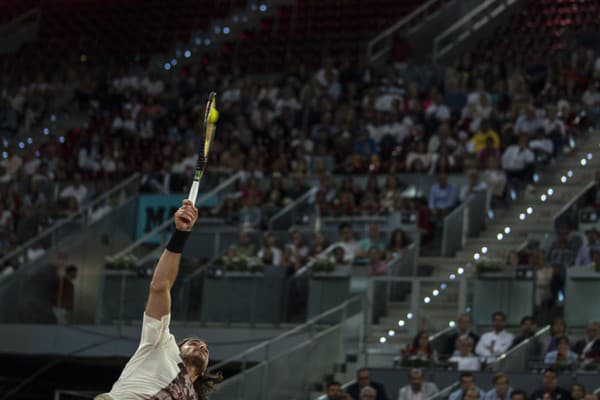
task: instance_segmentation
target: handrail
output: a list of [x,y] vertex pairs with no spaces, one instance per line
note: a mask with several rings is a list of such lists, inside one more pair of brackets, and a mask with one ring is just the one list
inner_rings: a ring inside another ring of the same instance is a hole
[[440,390],[436,393],[431,396],[426,398],[426,400],[431,400],[439,398],[447,398],[453,391],[459,387],[460,383],[458,381]]
[[[450,229],[449,224],[446,222],[457,214],[461,213],[465,213],[467,210],[467,202],[465,201],[455,208],[443,218],[442,234],[441,253],[442,256],[450,256],[446,253],[447,239],[446,230]],[[461,239],[461,247],[463,243],[464,245],[463,241],[465,234],[465,230],[467,229],[463,216],[463,221],[461,221],[462,226]]]
[[[143,244],[148,240],[162,231],[171,226],[174,220],[174,217],[170,217],[169,219],[145,234],[135,242],[131,244],[121,251],[117,253],[114,257],[119,258],[124,256]],[[226,187],[243,177],[243,172],[241,171],[226,180],[210,191],[200,196],[196,203],[200,203],[214,195]]]
[[561,207],[555,214],[553,218],[555,220],[558,218],[580,199],[580,197],[593,187],[595,186],[595,182],[594,181],[590,181],[587,185],[570,198],[570,200]]
[[367,45],[367,56],[369,61],[372,62],[383,54],[390,48],[387,47],[376,53],[373,51],[374,47],[382,41],[386,39],[397,31],[402,29],[424,12],[432,6],[437,3],[451,1],[449,0],[429,0],[423,4],[406,16],[404,17],[369,41]]
[[89,211],[112,196],[119,191],[130,184],[139,177],[139,173],[134,173],[134,174],[119,183],[119,184],[81,208],[77,213],[62,219],[45,230],[10,252],[1,258],[0,259],[0,264],[5,262],[25,251],[25,250],[38,241],[46,237],[67,224],[83,216],[84,218],[89,212]]
[[308,190],[302,195],[275,214],[269,219],[268,224],[269,230],[272,230],[273,228],[274,221],[278,219],[289,211],[305,201],[308,198],[314,194],[318,191],[318,187],[313,187]]
[[355,296],[340,304],[318,315],[304,323],[271,339],[270,339],[252,347],[234,356],[220,362],[210,367],[207,372],[211,373],[215,371],[215,370],[235,361],[242,359],[249,354],[269,346],[275,342],[296,334],[301,331],[314,324],[325,317],[345,308],[350,304],[354,303],[361,300],[361,296]]
[[492,362],[493,365],[509,357],[516,352],[530,343],[535,339],[536,339],[550,331],[550,325],[547,325],[537,331],[533,336],[523,341],[516,346],[510,349],[504,353],[497,357],[496,361]]

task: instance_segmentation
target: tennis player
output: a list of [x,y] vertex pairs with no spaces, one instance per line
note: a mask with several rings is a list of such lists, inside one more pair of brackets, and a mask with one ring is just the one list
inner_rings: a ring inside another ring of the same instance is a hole
[[198,216],[198,211],[190,200],[184,200],[182,205],[175,214],[175,230],[155,269],[150,287],[148,299],[143,319],[140,344],[109,393],[99,395],[94,400],[204,400],[217,382],[221,380],[221,376],[208,376],[206,371],[209,359],[209,351],[207,345],[202,340],[194,338],[183,339],[178,345],[169,330],[171,302],[170,291],[177,277],[182,250]]

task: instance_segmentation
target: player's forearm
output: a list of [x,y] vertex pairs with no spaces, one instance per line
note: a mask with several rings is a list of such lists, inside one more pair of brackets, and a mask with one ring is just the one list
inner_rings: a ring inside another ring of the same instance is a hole
[[176,279],[178,273],[181,256],[181,253],[176,253],[165,249],[162,254],[155,269],[152,280],[151,286],[153,290],[170,290]]

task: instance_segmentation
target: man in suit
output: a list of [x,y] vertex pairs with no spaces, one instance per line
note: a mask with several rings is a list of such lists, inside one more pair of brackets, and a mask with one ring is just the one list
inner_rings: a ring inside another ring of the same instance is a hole
[[591,321],[587,324],[585,338],[576,342],[572,349],[578,356],[580,361],[584,362],[587,360],[594,360],[600,358],[600,326],[597,322]]
[[471,318],[469,314],[465,313],[460,315],[457,320],[457,331],[448,336],[448,337],[445,349],[446,356],[451,357],[456,350],[455,346],[457,339],[461,336],[469,336],[473,341],[473,345],[476,346],[479,340],[479,336],[473,332],[471,327],[472,323]]
[[426,400],[435,394],[439,391],[437,387],[433,382],[424,382],[423,370],[416,368],[412,368],[409,373],[409,384],[401,388],[399,392],[398,400]]
[[543,400],[545,393],[549,393],[552,399],[557,400],[571,400],[570,393],[566,390],[558,385],[558,375],[556,371],[552,369],[547,369],[544,373],[542,387],[531,394],[530,400]]
[[365,387],[370,387],[376,390],[376,400],[388,400],[385,387],[382,384],[372,381],[370,377],[370,371],[366,368],[360,368],[357,372],[357,376],[356,378],[357,382],[349,386],[346,391],[354,400],[360,400],[361,390]]

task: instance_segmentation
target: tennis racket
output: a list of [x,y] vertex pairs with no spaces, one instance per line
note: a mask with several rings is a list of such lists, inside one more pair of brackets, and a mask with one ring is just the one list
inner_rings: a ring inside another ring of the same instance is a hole
[[203,127],[201,141],[203,143],[203,147],[199,156],[195,171],[194,177],[188,198],[195,205],[197,199],[200,181],[202,177],[207,164],[210,150],[214,136],[218,114],[216,107],[216,92],[210,92],[206,104],[204,115]]

